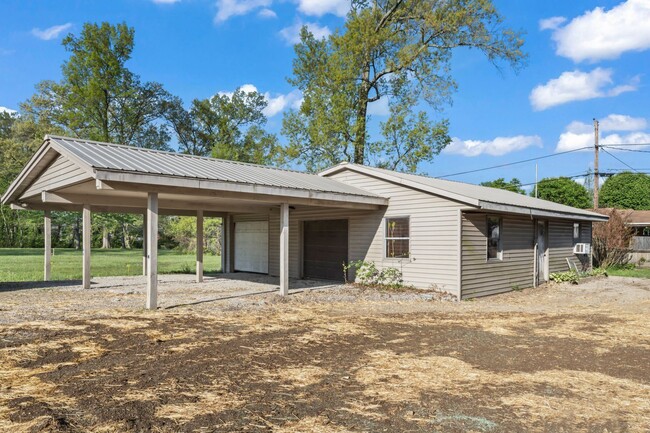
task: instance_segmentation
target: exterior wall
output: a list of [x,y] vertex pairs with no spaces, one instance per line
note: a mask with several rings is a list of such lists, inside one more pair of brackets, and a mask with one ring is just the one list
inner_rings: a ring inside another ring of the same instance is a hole
[[[579,267],[577,269],[588,269],[590,266],[590,255],[575,255],[573,252],[573,227],[574,221],[564,220],[550,220],[548,224],[549,264],[549,273],[560,272],[565,272],[569,270],[567,262],[567,258]],[[580,241],[578,242],[591,244],[591,222],[580,222],[581,226]]]
[[461,277],[462,291],[461,298],[468,298],[488,295],[510,291],[514,288],[524,288],[533,286],[535,229],[534,221],[527,217],[507,215],[502,215],[501,239],[503,252],[502,260],[487,260],[487,213],[469,213],[463,212],[462,217],[462,272]]
[[72,162],[63,156],[59,156],[29,187],[24,193],[22,197],[25,198],[41,194],[42,191],[50,191],[69,183],[76,183],[91,179],[87,173],[78,167]]
[[[375,262],[378,268],[395,267],[401,270],[405,283],[420,288],[428,288],[433,285],[442,290],[459,295],[459,211],[468,206],[453,201],[349,170],[344,170],[329,177],[375,194],[390,198],[390,205],[384,210],[365,214],[361,221],[350,220],[350,255],[352,260],[361,259]],[[384,217],[410,216],[410,258],[398,259],[385,258],[384,245]]]

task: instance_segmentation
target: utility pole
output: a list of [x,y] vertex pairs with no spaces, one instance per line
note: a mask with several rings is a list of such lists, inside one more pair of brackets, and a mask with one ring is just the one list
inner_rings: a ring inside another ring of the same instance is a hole
[[599,205],[599,122],[594,118],[594,143],[595,147],[594,162],[594,180],[593,191],[594,209],[598,209]]

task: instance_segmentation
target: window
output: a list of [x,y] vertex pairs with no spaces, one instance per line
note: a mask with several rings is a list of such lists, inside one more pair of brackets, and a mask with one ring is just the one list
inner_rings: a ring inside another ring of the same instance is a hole
[[400,217],[398,218],[385,218],[385,256],[388,258],[405,258],[409,257],[410,249],[410,236],[409,217]]
[[488,238],[487,247],[487,260],[502,260],[501,230],[501,217],[491,216],[487,216],[487,234]]
[[581,230],[580,223],[574,223],[573,226],[573,245],[575,246],[576,244],[580,242],[580,234]]

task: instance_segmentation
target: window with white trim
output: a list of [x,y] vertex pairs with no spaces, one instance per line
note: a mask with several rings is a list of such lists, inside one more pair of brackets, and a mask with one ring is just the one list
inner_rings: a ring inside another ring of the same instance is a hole
[[574,223],[573,226],[573,243],[574,247],[577,243],[580,243],[580,238],[581,238],[580,234],[581,230],[581,224],[579,223]]
[[385,218],[385,258],[407,258],[410,254],[410,221],[409,217],[398,217],[394,218]]
[[487,216],[487,260],[502,260],[503,256],[501,236],[502,222],[502,218],[497,216]]

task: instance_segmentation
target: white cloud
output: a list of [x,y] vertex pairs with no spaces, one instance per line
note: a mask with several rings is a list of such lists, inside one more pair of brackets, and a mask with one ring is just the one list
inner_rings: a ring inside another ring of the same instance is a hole
[[567,20],[565,17],[557,16],[556,17],[552,17],[547,19],[543,19],[539,21],[539,29],[542,30],[554,30],[556,29]]
[[238,16],[247,14],[254,10],[261,8],[267,8],[272,4],[272,0],[217,0],[217,13],[214,19],[217,24],[225,21],[234,16]]
[[546,84],[539,85],[533,89],[529,97],[531,104],[535,110],[544,110],[554,106],[574,101],[579,101],[597,98],[618,96],[622,93],[636,90],[640,77],[635,77],[627,84],[612,87],[613,81],[613,69],[599,67],[589,72],[584,72],[577,70],[563,73],[557,78],[549,80]]
[[368,104],[368,111],[367,111],[369,115],[382,116],[387,116],[390,114],[389,99],[387,96],[383,96],[378,100]]
[[279,33],[281,37],[290,44],[293,45],[300,42],[300,32],[303,26],[306,26],[316,39],[322,39],[327,37],[331,34],[331,30],[326,26],[321,26],[318,24],[309,22],[303,23],[299,18],[293,25],[282,29]]
[[[275,94],[273,97],[269,92],[261,93],[254,84],[243,84],[239,89],[246,93],[258,92],[262,94],[267,101],[267,105],[263,111],[263,114],[268,118],[272,117],[289,108],[296,109],[300,108],[303,100],[301,92],[298,90],[294,90],[286,94]],[[221,91],[217,94],[232,97],[233,92]]]
[[298,10],[306,15],[317,16],[322,16],[329,13],[342,17],[345,16],[350,9],[351,0],[297,0],[298,6]]
[[262,18],[266,18],[268,19],[273,18],[277,18],[277,14],[272,10],[268,8],[263,8],[258,12],[258,16]]
[[65,23],[67,24],[58,25],[50,27],[46,29],[33,28],[31,32],[33,36],[34,36],[42,40],[51,40],[56,38],[63,32],[67,30],[72,27],[72,23]]
[[18,111],[8,108],[9,107],[0,106],[0,112],[2,112],[12,114],[16,114],[17,112]]
[[557,44],[556,53],[561,56],[569,58],[576,62],[588,60],[593,62],[606,59],[616,59],[622,54],[629,51],[643,51],[650,48],[650,2],[646,0],[628,0],[608,10],[601,7],[597,7],[575,18],[563,27],[546,27],[553,30],[552,38]]
[[482,154],[486,154],[494,156],[499,156],[516,151],[522,150],[532,146],[537,147],[542,147],[542,139],[538,136],[529,136],[520,135],[511,137],[497,137],[492,140],[483,141],[475,140],[462,140],[456,137],[452,138],[452,143],[444,149],[445,153],[458,154],[471,157],[478,156]]
[[180,2],[182,0],[152,0],[153,3],[158,4],[172,4]]
[[[650,143],[650,133],[644,132],[648,125],[646,118],[634,117],[627,115],[615,114],[611,114],[600,120],[599,125],[600,136],[599,143],[603,145],[620,144],[637,144]],[[588,147],[584,151],[593,151],[594,137],[593,124],[577,121],[573,121],[566,127],[564,132],[560,135],[556,148],[556,152],[572,150]],[[623,132],[629,132],[626,134],[601,134],[604,132]],[[613,148],[609,151],[614,151],[617,149]]]

